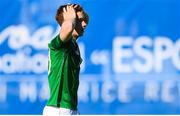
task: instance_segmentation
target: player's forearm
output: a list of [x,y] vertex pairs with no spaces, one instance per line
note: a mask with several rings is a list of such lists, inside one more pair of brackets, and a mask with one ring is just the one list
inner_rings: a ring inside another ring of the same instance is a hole
[[59,36],[60,34],[60,39],[64,42],[66,42],[71,38],[73,30],[74,30],[75,25],[75,21],[71,20],[67,20],[69,21],[64,21],[61,27],[60,33]]

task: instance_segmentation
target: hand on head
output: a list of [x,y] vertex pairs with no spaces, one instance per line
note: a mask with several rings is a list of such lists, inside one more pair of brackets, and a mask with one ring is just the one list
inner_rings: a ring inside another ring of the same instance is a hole
[[63,15],[64,21],[70,21],[75,22],[76,18],[76,14],[75,7],[72,6],[74,5],[67,5],[67,6],[63,8]]

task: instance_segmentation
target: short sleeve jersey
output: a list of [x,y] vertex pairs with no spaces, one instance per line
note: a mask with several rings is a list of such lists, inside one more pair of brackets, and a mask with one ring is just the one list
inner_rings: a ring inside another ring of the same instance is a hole
[[48,106],[52,106],[65,108],[77,110],[77,103],[78,102],[77,98],[77,94],[79,83],[79,79],[80,65],[82,61],[81,56],[80,58],[80,53],[78,45],[75,40],[71,39],[67,42],[62,42],[58,34],[56,37],[52,39],[52,40],[48,45],[49,51],[48,70],[48,78],[50,93],[50,97],[47,104]]

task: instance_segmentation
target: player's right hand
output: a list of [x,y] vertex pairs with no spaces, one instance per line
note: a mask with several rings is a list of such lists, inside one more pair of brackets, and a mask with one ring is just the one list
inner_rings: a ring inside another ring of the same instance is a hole
[[76,18],[76,12],[73,6],[74,5],[67,5],[67,6],[63,8],[63,15],[64,21],[70,21],[74,24],[75,24]]

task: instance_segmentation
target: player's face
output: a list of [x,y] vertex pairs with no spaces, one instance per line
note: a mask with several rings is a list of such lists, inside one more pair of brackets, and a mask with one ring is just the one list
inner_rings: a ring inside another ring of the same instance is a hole
[[73,36],[77,37],[82,36],[87,25],[87,22],[85,22],[85,16],[83,12],[77,12],[77,19],[75,28],[73,32]]

